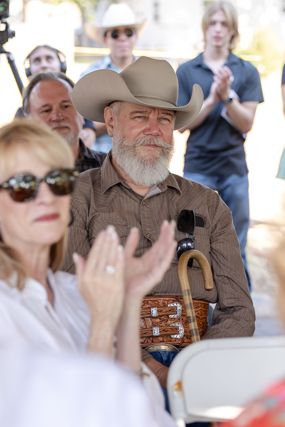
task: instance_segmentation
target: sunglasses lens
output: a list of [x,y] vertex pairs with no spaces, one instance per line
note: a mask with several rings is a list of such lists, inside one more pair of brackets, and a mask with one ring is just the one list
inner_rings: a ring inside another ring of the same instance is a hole
[[129,38],[133,36],[134,32],[134,30],[130,28],[126,28],[128,29],[125,29],[125,35]]
[[119,31],[117,30],[113,30],[111,33],[111,37],[116,40],[117,39],[119,38]]
[[121,30],[115,29],[111,31],[111,37],[116,40],[118,39],[121,33],[124,33],[125,36],[129,38],[133,36],[134,34],[134,30],[131,28],[127,28],[123,30]]
[[47,175],[45,180],[47,184],[48,184],[50,189],[55,195],[62,196],[71,194],[73,191],[75,186],[76,174],[73,170],[65,169],[63,170],[56,170],[51,172]]
[[14,201],[19,202],[23,202],[34,199],[36,196],[38,187],[38,183],[36,177],[32,175],[19,175],[14,177],[9,180],[9,185],[8,190],[11,197]]
[[79,174],[72,169],[58,169],[50,172],[43,178],[38,178],[35,176],[30,174],[14,176],[4,183],[0,185],[0,189],[4,189],[8,190],[10,197],[16,202],[25,202],[36,198],[39,186],[41,182],[46,182],[54,195],[63,196],[71,194],[74,190],[76,178]]

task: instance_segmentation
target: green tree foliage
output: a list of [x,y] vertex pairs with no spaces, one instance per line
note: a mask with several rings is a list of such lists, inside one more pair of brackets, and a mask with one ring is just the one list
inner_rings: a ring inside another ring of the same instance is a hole
[[253,37],[250,45],[247,50],[241,50],[237,53],[244,58],[249,60],[256,65],[258,69],[262,76],[266,76],[272,72],[280,68],[280,64],[282,63],[283,55],[282,48],[280,42],[277,38],[276,35],[272,29],[266,27],[256,31]]

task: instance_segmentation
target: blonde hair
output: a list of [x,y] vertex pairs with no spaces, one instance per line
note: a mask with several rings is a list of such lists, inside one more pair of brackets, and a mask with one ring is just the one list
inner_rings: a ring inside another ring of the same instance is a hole
[[[74,168],[74,158],[71,150],[66,141],[59,135],[43,124],[30,119],[16,119],[0,129],[0,182],[4,181],[13,174],[13,169],[15,166],[14,156],[18,149],[24,149],[28,152],[33,152],[39,160],[47,164],[52,168]],[[24,268],[15,250],[8,246],[3,240],[0,226],[0,278],[9,281],[14,272],[17,276],[17,288],[23,289],[25,280],[27,276]],[[53,244],[50,249],[50,257],[49,266],[54,272],[59,268],[63,260],[65,244],[65,235],[58,242]]]
[[202,19],[202,29],[204,37],[204,43],[206,39],[206,32],[210,24],[211,18],[216,12],[221,11],[225,14],[226,20],[230,30],[234,32],[233,33],[229,46],[229,50],[232,51],[236,46],[237,41],[239,37],[238,24],[238,19],[237,12],[235,8],[231,2],[227,1],[216,1],[210,3],[205,12]]

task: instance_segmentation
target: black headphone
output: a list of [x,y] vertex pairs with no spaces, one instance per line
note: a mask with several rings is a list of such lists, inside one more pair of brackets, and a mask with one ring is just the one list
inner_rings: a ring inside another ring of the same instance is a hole
[[40,48],[45,48],[50,50],[56,54],[60,63],[60,70],[62,73],[66,73],[67,67],[65,54],[59,50],[49,45],[38,45],[27,55],[24,61],[25,73],[28,78],[32,75],[30,67],[30,58],[33,53]]

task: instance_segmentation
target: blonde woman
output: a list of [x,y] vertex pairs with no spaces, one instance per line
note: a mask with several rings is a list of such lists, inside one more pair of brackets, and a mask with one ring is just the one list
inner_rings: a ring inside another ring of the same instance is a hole
[[25,119],[20,119],[0,128],[0,331],[1,339],[16,342],[24,342],[45,350],[62,351],[83,351],[87,349],[116,359],[136,373],[141,372],[139,337],[139,315],[142,298],[162,277],[169,265],[175,251],[174,224],[164,222],[158,240],[142,258],[135,258],[134,254],[138,240],[138,229],[131,229],[125,248],[121,246],[115,230],[110,226],[99,234],[86,260],[74,253],[77,276],[59,271],[63,256],[66,230],[70,221],[70,199],[76,180],[76,173],[73,168],[73,157],[69,147],[61,137],[47,128]]

